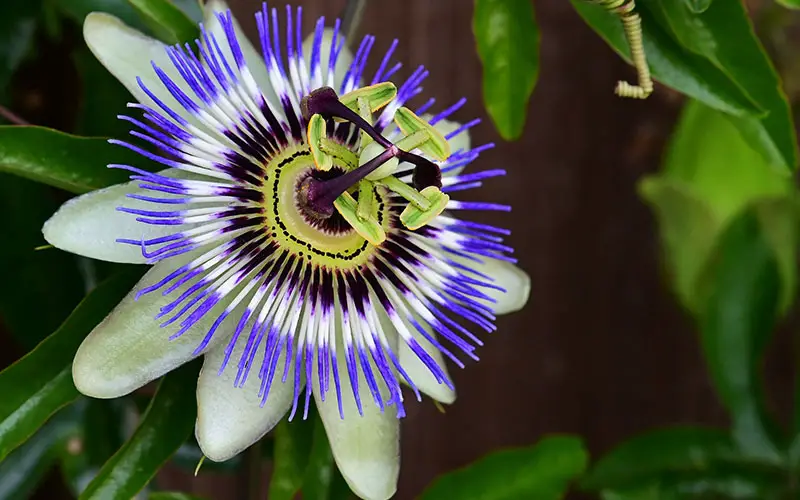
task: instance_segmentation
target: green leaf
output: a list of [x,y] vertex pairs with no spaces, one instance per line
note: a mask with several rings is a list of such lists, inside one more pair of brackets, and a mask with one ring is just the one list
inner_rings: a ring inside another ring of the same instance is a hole
[[127,0],[135,8],[143,20],[150,28],[156,38],[169,45],[194,41],[199,36],[199,27],[178,7],[168,0]]
[[661,239],[664,249],[663,253],[675,292],[683,305],[693,311],[697,311],[697,281],[715,243],[720,227],[709,206],[693,192],[686,183],[659,176],[651,176],[642,180],[638,186],[641,197],[650,204],[658,220]]
[[90,13],[96,11],[109,13],[120,19],[128,25],[147,34],[151,34],[146,23],[141,19],[136,10],[127,0],[54,0],[58,9],[63,15],[71,19],[79,25],[82,25],[86,16]]
[[766,161],[744,141],[727,116],[696,101],[689,101],[685,107],[670,143],[661,174],[644,180],[640,186],[640,193],[654,208],[658,217],[667,260],[674,279],[674,287],[683,304],[692,311],[698,311],[697,279],[709,257],[719,232],[741,211],[754,204],[761,204],[760,212],[772,214],[765,221],[765,227],[777,227],[768,232],[770,242],[780,256],[782,278],[784,282],[781,298],[782,309],[786,311],[794,296],[796,267],[793,262],[795,228],[790,199],[795,195],[791,178],[772,169]]
[[25,0],[27,1],[5,2],[3,6],[3,14],[0,18],[0,99],[1,99],[14,73],[33,46],[36,28],[36,18],[41,8],[42,0]]
[[0,247],[0,274],[3,278],[3,285],[0,289],[0,316],[4,325],[18,343],[28,351],[56,329],[82,298],[84,293],[77,264],[79,258],[65,252],[49,250],[33,250],[42,243],[41,226],[57,209],[60,204],[52,188],[7,174],[0,174],[0,213],[15,215],[4,219],[3,243]]
[[763,463],[742,455],[728,433],[722,430],[699,427],[673,427],[649,432],[637,436],[623,443],[601,458],[580,482],[582,488],[591,491],[602,490],[604,500],[676,500],[710,498],[776,498],[772,493],[783,490],[786,485],[785,471],[769,463]]
[[746,210],[731,223],[721,236],[708,267],[704,272],[702,293],[705,298],[698,318],[704,354],[718,395],[731,414],[733,425],[733,436],[747,454],[766,460],[780,461],[781,457],[775,444],[774,431],[764,409],[763,393],[758,369],[761,356],[770,339],[779,312],[779,300],[782,286],[778,259],[754,210]]
[[81,500],[97,500],[109,498],[132,498],[148,484],[162,466],[189,437],[193,429],[196,417],[196,407],[194,390],[186,390],[196,385],[200,365],[196,362],[192,362],[166,375],[159,384],[157,391],[134,434],[101,469],[97,476],[80,496]]
[[[643,41],[649,64],[654,78],[660,82],[702,102],[713,108],[735,115],[751,116],[764,114],[764,110],[746,94],[726,75],[708,60],[685,49],[661,27],[651,13],[637,4],[637,10],[642,17]],[[593,29],[621,56],[630,61],[629,50],[619,17],[601,6],[582,0],[571,0],[574,8]],[[612,92],[614,82],[608,82],[609,92]]]
[[21,446],[8,455],[0,464],[0,498],[9,499],[30,498],[45,475],[55,463],[56,451],[59,442],[65,439],[74,425],[74,420],[69,409],[65,409],[57,415]]
[[476,0],[473,18],[473,30],[477,45],[477,50],[483,66],[483,97],[488,112],[500,134],[506,141],[519,138],[524,126],[529,99],[537,81],[539,69],[539,33],[534,14],[532,3],[528,0]]
[[80,137],[39,126],[0,126],[0,172],[6,172],[79,194],[127,181],[126,172],[116,169],[107,169],[108,164],[127,164],[141,167],[148,163],[135,153],[124,148],[107,143],[106,139]]
[[180,492],[155,492],[148,495],[148,500],[202,500],[202,498],[200,497]]
[[515,500],[523,498],[534,498],[538,500],[560,499],[564,497],[571,481],[583,472],[589,458],[579,438],[567,436],[551,436],[530,447],[495,452],[462,469],[443,475],[436,480],[425,490],[420,498],[424,500]]
[[759,119],[745,118],[734,119],[734,123],[750,145],[763,156],[771,166],[791,170],[797,166],[797,144],[792,117],[787,99],[781,88],[781,82],[769,58],[755,35],[748,16],[741,1],[724,1],[716,2],[702,13],[692,12],[683,0],[641,0],[637,3],[640,9],[649,9],[661,23],[684,48],[706,59],[718,68],[762,109],[768,113]]
[[776,0],[778,4],[790,9],[800,9],[800,0]]
[[683,0],[688,8],[695,13],[702,13],[706,11],[710,6],[712,0]]
[[76,424],[61,452],[60,468],[73,494],[77,497],[95,477],[103,465],[125,441],[126,435],[125,425],[128,421],[126,411],[131,411],[131,401],[126,398],[103,400],[84,398],[75,404]]
[[600,459],[596,463],[580,481],[581,489],[593,491],[608,489],[625,489],[653,481],[667,473],[681,471],[690,471],[701,472],[710,470],[716,463],[733,460],[738,456],[736,448],[728,433],[722,430],[699,427],[672,427],[648,432],[634,437],[622,443]]
[[272,500],[291,500],[303,486],[304,475],[306,471],[314,442],[315,422],[318,418],[315,411],[306,419],[297,419],[290,422],[284,418],[276,427],[274,433],[274,445],[273,474],[269,487],[268,498]]
[[72,381],[71,370],[72,358],[82,340],[124,296],[135,282],[133,278],[139,273],[126,273],[101,284],[80,304],[58,330],[27,355],[0,373],[0,426],[0,460],[29,437],[48,420],[55,411],[78,397],[78,393]]

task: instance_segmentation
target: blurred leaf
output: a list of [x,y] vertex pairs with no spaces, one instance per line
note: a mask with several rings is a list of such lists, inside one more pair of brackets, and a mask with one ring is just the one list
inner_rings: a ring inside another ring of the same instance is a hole
[[[762,109],[719,69],[706,59],[683,48],[663,29],[648,10],[642,8],[637,1],[637,10],[642,18],[644,47],[654,78],[660,82],[702,102],[713,108],[732,114],[748,116],[765,114]],[[616,15],[601,6],[582,0],[571,0],[574,7],[587,23],[620,55],[630,61],[629,50],[620,20]],[[613,82],[608,82],[609,92],[613,89]]]
[[0,274],[3,278],[3,285],[0,289],[0,316],[4,325],[18,343],[28,351],[56,329],[82,298],[84,293],[75,256],[64,252],[48,250],[33,250],[43,242],[41,231],[42,225],[59,207],[52,188],[7,174],[0,174],[0,213],[14,215],[4,219],[3,243],[0,247]]
[[680,471],[692,471],[701,472],[711,469],[716,463],[733,460],[738,456],[736,448],[727,432],[722,430],[698,427],[672,427],[648,432],[634,437],[624,442],[599,459],[580,481],[581,488],[586,490],[621,489],[639,485],[656,479],[666,473]]
[[[685,107],[670,143],[661,174],[643,181],[640,188],[643,197],[654,206],[660,222],[662,237],[666,246],[666,255],[675,279],[675,288],[684,305],[696,312],[699,306],[696,286],[700,270],[707,261],[719,232],[748,205],[758,200],[789,198],[794,191],[791,178],[772,169],[765,160],[744,141],[727,116],[696,101],[689,101]],[[770,230],[770,239],[781,256],[781,275],[784,282],[781,299],[782,308],[786,309],[792,303],[796,270],[792,256],[787,262],[786,253],[794,253],[793,230],[788,231],[787,221],[793,229],[792,218],[784,203],[785,219],[772,218],[783,235]]]
[[46,339],[27,355],[0,373],[0,426],[0,460],[29,437],[48,420],[54,412],[76,398],[79,394],[72,381],[71,371],[72,357],[84,338],[126,294],[135,282],[134,278],[142,272],[122,274],[102,284],[83,300],[57,331]]
[[302,481],[302,494],[303,500],[341,500],[353,497],[349,487],[336,467],[329,443],[328,437],[321,419],[314,414],[314,420],[313,441]]
[[133,435],[102,468],[97,476],[80,496],[81,500],[99,500],[109,498],[132,498],[148,484],[162,466],[188,438],[193,430],[196,416],[195,390],[186,390],[196,385],[200,365],[196,361],[184,365],[164,376],[160,383],[150,405]]
[[128,25],[146,34],[150,34],[147,24],[142,20],[133,6],[129,4],[127,0],[53,0],[58,8],[66,17],[70,18],[79,25],[82,25],[86,16],[91,12],[97,11],[111,14],[119,18]]
[[791,9],[800,9],[800,0],[776,0],[778,4]]
[[127,134],[131,127],[129,123],[117,118],[118,115],[131,114],[126,104],[134,100],[128,91],[94,56],[87,48],[84,47],[73,52],[73,59],[81,79],[82,86],[80,107],[76,127],[76,132],[84,136],[121,138]]
[[754,210],[746,210],[737,217],[722,234],[709,265],[704,272],[702,293],[705,298],[698,317],[704,353],[717,393],[732,416],[734,438],[748,455],[778,462],[781,458],[774,441],[773,432],[766,416],[758,370],[760,357],[771,336],[778,314],[781,289],[780,265]]
[[781,82],[769,58],[757,38],[741,1],[717,1],[703,13],[692,12],[682,0],[639,0],[639,8],[650,10],[668,31],[687,49],[705,58],[722,71],[767,114],[759,119],[732,119],[748,143],[765,158],[768,164],[775,167],[793,170],[797,164],[797,144],[792,117],[787,99],[781,88]]
[[154,492],[147,496],[148,500],[204,500],[200,497],[196,496],[185,493],[179,492]]
[[36,19],[41,9],[42,0],[19,0],[3,3],[2,16],[0,16],[0,100],[2,100],[7,86],[16,70],[33,45],[36,26]]
[[742,455],[727,432],[715,429],[696,427],[674,427],[653,431],[639,435],[623,443],[601,458],[580,482],[582,489],[593,491],[603,490],[603,499],[612,500],[677,500],[697,498],[778,498],[770,495],[786,489],[786,472],[772,464],[758,462]]
[[696,195],[685,183],[660,176],[651,176],[643,179],[638,186],[641,197],[650,204],[658,220],[661,239],[664,247],[663,254],[671,274],[674,289],[682,304],[690,310],[696,311],[697,305],[696,293],[698,277],[703,268],[714,245],[720,226],[708,205]]
[[55,463],[57,444],[64,439],[75,425],[71,409],[65,409],[55,416],[26,442],[7,456],[0,464],[0,499],[18,499],[30,497],[48,471]]
[[564,497],[571,481],[584,472],[589,457],[579,438],[567,436],[550,436],[531,447],[494,452],[466,467],[439,477],[421,495],[421,500],[515,500],[523,498],[534,498],[538,500],[560,499]]
[[307,419],[298,419],[291,421],[284,419],[276,427],[274,431],[274,445],[273,474],[269,486],[268,499],[273,500],[291,500],[303,485],[304,475],[309,463],[309,458],[314,444],[315,422],[318,418],[315,411],[310,411]]
[[172,0],[175,5],[182,10],[195,25],[199,25],[199,23],[203,22],[203,12],[200,4],[202,0]]
[[43,127],[31,126],[0,126],[0,170],[76,193],[82,193],[126,181],[127,177],[126,172],[116,169],[108,169],[107,165],[113,163],[140,166],[148,163],[139,156],[126,148],[110,144],[104,139],[79,137]]
[[79,495],[95,477],[102,466],[122,445],[125,439],[125,425],[127,421],[125,411],[129,401],[125,398],[110,400],[100,400],[87,398],[76,403],[77,415],[75,427],[61,453],[60,467],[65,477],[65,481],[75,496]]
[[187,15],[169,0],[127,0],[136,9],[142,19],[150,28],[156,38],[169,45],[190,42],[199,37],[199,27]]
[[473,18],[473,30],[477,45],[477,50],[483,66],[483,97],[488,112],[500,134],[506,140],[517,139],[521,135],[525,121],[529,99],[537,81],[539,69],[539,33],[534,14],[532,3],[528,0],[476,0]]
[[710,6],[712,0],[683,0],[688,8],[695,13],[702,13],[706,11]]

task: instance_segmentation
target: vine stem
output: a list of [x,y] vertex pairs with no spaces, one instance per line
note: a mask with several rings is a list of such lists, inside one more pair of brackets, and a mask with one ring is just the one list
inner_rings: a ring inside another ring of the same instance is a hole
[[15,125],[30,125],[30,123],[19,116],[4,106],[0,105],[0,115],[11,123]]

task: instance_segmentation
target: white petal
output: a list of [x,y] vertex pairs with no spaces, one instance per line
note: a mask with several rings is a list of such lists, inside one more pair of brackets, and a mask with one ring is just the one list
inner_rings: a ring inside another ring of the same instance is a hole
[[499,290],[484,288],[480,290],[498,301],[492,304],[495,314],[505,314],[520,310],[528,301],[530,290],[530,278],[527,273],[514,264],[495,259],[481,257],[483,264],[468,261],[467,265],[471,266],[477,271],[487,275],[494,279],[493,283],[505,289],[505,293]]
[[[338,94],[345,76],[353,61],[353,55],[348,48],[344,46],[338,56],[334,70],[334,88]],[[331,45],[333,40],[333,29],[325,28],[323,32],[320,54],[320,66],[321,64],[323,82],[327,82],[328,67],[330,56]],[[314,32],[305,39],[303,46],[303,54],[307,68],[310,68],[311,55],[314,41]],[[339,40],[342,39],[340,34]]]
[[[410,348],[404,342],[400,342],[398,349],[398,358],[401,365],[419,390],[419,391],[443,404],[452,404],[456,398],[456,393],[443,383],[439,383],[428,368]],[[443,356],[439,350],[420,334],[411,332],[415,339],[440,367],[447,377],[452,382]]]
[[[401,365],[420,392],[444,404],[452,404],[456,398],[456,393],[443,383],[439,383],[428,368],[401,338],[398,342],[397,353],[398,359]],[[414,338],[442,369],[448,379],[452,381],[449,374],[443,357],[440,351],[423,336],[412,325],[406,325],[408,330]],[[388,315],[382,311],[378,313],[384,331],[391,331],[395,330]],[[426,323],[418,319],[419,323],[425,328]],[[434,333],[427,327],[428,332],[435,337]]]
[[[137,215],[118,211],[117,207],[151,210],[159,210],[154,204],[129,198],[128,194],[152,194],[152,192],[139,188],[140,181],[132,181],[91,192],[71,199],[64,203],[55,214],[46,221],[42,229],[45,240],[51,245],[69,252],[100,260],[123,263],[145,263],[146,259],[142,254],[140,246],[116,242],[119,237],[136,240],[156,238],[176,233],[176,227],[147,224],[136,221]],[[160,173],[171,178],[188,178],[186,174],[175,168]]]
[[[257,375],[261,365],[256,364],[242,387],[234,387],[238,368],[237,364],[246,344],[244,334],[233,351],[224,373],[219,374],[225,355],[226,345],[221,345],[206,354],[197,387],[198,415],[196,429],[197,440],[204,454],[210,459],[217,462],[228,460],[256,442],[274,427],[285,415],[292,403],[294,374],[293,363],[289,363],[290,367],[285,384],[281,380],[284,372],[285,352],[283,348],[276,366],[276,373],[266,404],[261,408],[262,397],[258,394],[262,379]],[[264,358],[266,342],[262,342],[255,359],[260,360]]]
[[[180,328],[177,324],[162,328],[158,325],[165,319],[154,319],[161,307],[181,294],[188,285],[184,285],[166,297],[157,291],[143,295],[138,301],[134,300],[137,290],[155,283],[197,255],[197,252],[169,259],[155,265],[120,303],[85,339],[75,355],[72,372],[75,384],[79,391],[89,396],[99,398],[115,398],[127,394],[192,359],[196,357],[194,352],[226,304],[221,303],[207,312],[205,316],[181,336],[173,340],[168,338]],[[230,316],[217,330],[208,348],[212,348],[227,337],[235,326],[235,320]]]
[[[280,102],[270,82],[266,66],[261,51],[256,49],[244,33],[235,17],[233,17],[233,24],[237,39],[249,70],[265,98],[275,105],[280,109]],[[208,0],[204,7],[204,25],[209,34],[215,37],[223,54],[229,63],[233,66],[234,60],[224,30],[215,13],[225,13],[230,10],[226,0]]]
[[106,13],[92,12],[85,19],[83,29],[85,41],[94,55],[131,93],[138,101],[159,110],[155,103],[141,88],[135,78],[140,77],[147,88],[173,110],[183,117],[189,117],[188,113],[172,96],[155,73],[150,61],[156,63],[189,97],[194,95],[175,68],[166,52],[166,47],[163,43],[147,36],[123,23],[120,19]]
[[[400,465],[399,432],[399,421],[396,415],[396,405],[387,406],[383,413],[373,402],[370,391],[363,374],[359,372],[359,390],[364,415],[360,417],[352,392],[344,352],[339,342],[337,358],[341,383],[344,420],[340,416],[335,391],[329,390],[323,403],[320,396],[317,370],[315,369],[312,388],[317,408],[325,428],[334,458],[340,471],[353,492],[361,498],[367,500],[387,500],[395,494]],[[378,382],[386,401],[386,389],[383,383]],[[380,381],[380,376],[375,368],[376,377]]]

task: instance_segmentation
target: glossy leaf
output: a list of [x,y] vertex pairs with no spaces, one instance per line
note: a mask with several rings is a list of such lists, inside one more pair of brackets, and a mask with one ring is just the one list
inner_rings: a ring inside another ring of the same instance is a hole
[[192,362],[168,374],[162,379],[154,396],[138,427],[132,436],[102,468],[97,476],[80,496],[81,500],[97,500],[109,498],[132,498],[147,485],[161,467],[189,437],[193,429],[196,417],[195,391],[186,389],[195,387],[200,365],[196,362]]
[[29,437],[48,420],[55,411],[77,398],[78,393],[72,381],[71,366],[73,356],[83,339],[105,316],[129,290],[135,282],[135,274],[126,273],[102,284],[85,299],[78,306],[57,331],[41,343],[30,353],[0,373],[0,421],[0,460]]
[[82,193],[126,181],[127,177],[126,173],[117,169],[107,169],[108,163],[128,164],[145,168],[149,166],[141,157],[125,148],[109,144],[105,139],[80,137],[39,126],[0,126],[0,172],[6,172],[76,193]]
[[156,38],[169,45],[194,41],[199,36],[199,28],[181,9],[168,0],[127,0],[135,8],[143,20],[150,28]]
[[0,174],[0,213],[14,214],[4,220],[3,243],[0,247],[0,274],[3,278],[3,285],[0,289],[0,316],[5,327],[25,352],[31,349],[58,327],[82,298],[84,294],[76,256],[63,252],[51,250],[34,250],[44,242],[41,232],[42,225],[55,211],[60,204],[52,188],[8,174]]
[[291,500],[302,487],[305,473],[309,462],[309,458],[314,442],[314,436],[315,422],[318,418],[315,411],[310,413],[308,419],[295,419],[290,422],[284,418],[274,429],[274,445],[273,474],[269,487],[268,498],[272,500]]
[[581,442],[578,438],[566,436],[553,436],[544,439],[534,446],[495,452],[462,469],[443,475],[424,491],[420,498],[424,500],[514,500],[524,498],[534,498],[538,500],[560,499],[564,497],[571,481],[580,475],[587,465],[588,455]]
[[[748,116],[762,115],[766,112],[723,72],[706,59],[685,49],[661,27],[652,14],[637,3],[637,10],[642,18],[644,46],[652,73],[656,80],[702,102],[711,107],[731,114]],[[587,23],[620,55],[630,62],[629,51],[620,20],[617,16],[601,6],[582,0],[571,0],[574,7]],[[614,82],[610,81],[607,86],[612,90]]]
[[762,109],[766,111],[766,115],[757,120],[750,118],[733,121],[748,143],[766,159],[768,164],[783,169],[795,169],[797,162],[797,145],[792,117],[786,97],[781,88],[781,82],[769,58],[755,35],[747,13],[741,1],[724,1],[716,2],[702,13],[692,12],[683,0],[640,0],[637,4],[642,9],[649,9],[661,23],[664,28],[688,50],[705,58],[726,74],[732,81]]
[[529,99],[537,81],[539,69],[539,31],[535,18],[532,3],[528,0],[476,0],[473,17],[473,30],[477,44],[477,50],[483,66],[483,97],[488,112],[500,134],[506,140],[517,139],[521,135],[525,121]]
[[738,444],[750,455],[766,460],[781,460],[775,444],[774,433],[765,411],[758,367],[761,355],[770,339],[778,314],[781,289],[780,265],[755,212],[749,209],[736,217],[722,235],[703,277],[703,301],[698,318],[704,354],[714,385],[721,400],[730,412],[733,423],[733,434]]

